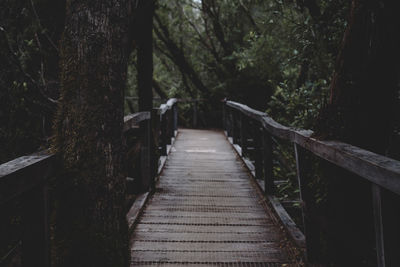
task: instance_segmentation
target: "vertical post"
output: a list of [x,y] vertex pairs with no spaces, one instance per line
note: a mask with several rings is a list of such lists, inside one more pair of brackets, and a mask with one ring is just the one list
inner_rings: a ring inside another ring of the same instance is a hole
[[271,135],[266,131],[268,130],[263,129],[262,134],[263,157],[264,181],[265,190],[265,194],[272,195],[274,192],[273,167],[273,158],[272,143],[272,139]]
[[247,127],[246,119],[242,118],[244,117],[242,112],[239,112],[239,120],[240,130],[239,128],[240,136],[239,142],[241,149],[243,158],[247,153],[247,140],[246,131]]
[[232,107],[231,110],[231,119],[232,123],[231,128],[231,132],[232,142],[235,143],[236,143],[237,137],[237,132],[236,130],[237,126],[236,126],[237,124],[235,116],[235,111]]
[[166,156],[167,154],[167,128],[166,113],[160,115],[161,121],[161,138],[160,136],[161,142],[161,154],[162,156]]
[[47,196],[47,190],[46,186],[40,185],[27,194],[26,199],[23,204],[23,226],[22,249],[22,266],[39,266],[50,267],[49,241],[48,207]]
[[222,123],[223,129],[227,134],[228,136],[228,129],[226,119],[226,104],[225,100],[223,100],[222,105]]
[[262,179],[263,177],[263,160],[262,133],[262,129],[259,127],[258,122],[254,122],[254,126],[253,124],[254,130],[254,134],[255,154],[255,169],[256,179]]
[[312,250],[313,243],[313,239],[312,239],[307,231],[308,230],[306,226],[306,219],[305,200],[303,196],[305,192],[304,193],[305,190],[303,184],[306,181],[302,181],[303,177],[303,175],[305,176],[304,170],[305,158],[304,152],[302,150],[295,142],[294,144],[294,148],[296,165],[296,169],[297,179],[299,191],[299,198],[301,202],[302,219],[303,225],[303,233],[305,234],[306,238],[307,251],[306,252],[306,260],[307,258],[307,252]]
[[151,139],[151,128],[150,124],[151,122],[150,120],[146,120],[142,122],[141,123],[140,127],[142,128],[142,144],[140,152],[141,176],[141,178],[142,190],[147,191],[152,189],[153,185],[152,181],[151,168],[151,157],[150,153]]
[[172,113],[172,109],[168,109],[165,114],[166,114],[166,118],[167,128],[166,134],[167,138],[166,139],[167,145],[171,145],[172,144],[171,139],[173,136],[173,126]]
[[178,127],[178,110],[177,103],[175,103],[173,107],[173,111],[174,123],[174,138],[176,134],[175,135],[175,131],[177,131]]
[[195,99],[193,105],[193,127],[196,128],[197,128],[197,123],[198,113],[197,115],[198,111],[197,102],[199,100]]
[[377,266],[380,267],[385,267],[384,241],[383,230],[382,214],[381,193],[381,189],[378,185],[374,184],[372,184],[372,193],[374,224],[375,232],[376,244],[377,262]]

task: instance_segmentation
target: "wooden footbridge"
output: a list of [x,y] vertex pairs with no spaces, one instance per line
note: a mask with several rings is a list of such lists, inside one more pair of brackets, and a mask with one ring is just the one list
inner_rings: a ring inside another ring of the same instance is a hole
[[[310,157],[318,158],[343,171],[355,174],[362,183],[371,186],[370,199],[357,202],[368,206],[372,211],[370,220],[373,230],[375,266],[396,266],[399,240],[389,237],[393,229],[385,220],[386,205],[394,204],[383,201],[383,196],[390,195],[396,199],[400,193],[400,162],[340,142],[315,140],[311,131],[298,130],[280,125],[264,113],[252,109],[240,103],[225,101],[223,114],[224,130],[177,129],[179,100],[171,99],[154,111],[133,114],[125,117],[124,130],[127,136],[136,136],[134,143],[127,142],[129,146],[136,146],[140,175],[133,168],[127,172],[128,188],[132,188],[137,197],[126,217],[131,230],[131,266],[302,266],[318,258],[324,244],[317,237],[322,228],[315,214],[314,192],[307,185],[310,181]],[[13,251],[20,247],[23,266],[50,266],[49,259],[50,250],[46,180],[55,173],[56,156],[42,152],[16,159],[0,166],[0,201],[1,207],[16,199],[20,199],[24,208],[22,216],[23,233],[20,242],[3,258],[3,262],[12,257]],[[274,177],[274,168],[276,157],[277,140],[285,141],[293,149],[299,194],[300,228],[296,225],[276,196],[279,182]],[[356,266],[350,261],[339,266]],[[333,211],[345,208],[331,205]],[[333,217],[332,225],[339,221]],[[347,244],[341,244],[344,249],[348,248]]]

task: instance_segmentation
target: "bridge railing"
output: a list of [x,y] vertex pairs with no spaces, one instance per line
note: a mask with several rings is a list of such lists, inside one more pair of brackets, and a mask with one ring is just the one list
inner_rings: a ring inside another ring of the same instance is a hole
[[[48,184],[49,178],[57,175],[58,165],[57,156],[46,150],[29,155],[18,158],[0,165],[0,211],[1,215],[0,226],[8,223],[1,220],[14,219],[3,213],[9,210],[10,203],[17,203],[21,208],[20,212],[13,212],[11,216],[16,216],[21,222],[20,228],[22,232],[16,233],[18,241],[13,244],[8,244],[9,248],[4,255],[0,255],[0,266],[20,255],[22,266],[50,266],[50,235],[49,216],[51,212],[49,202]],[[177,128],[177,99],[170,99],[158,109],[148,112],[140,112],[125,116],[123,130],[126,138],[133,135],[137,138],[135,143],[140,142],[139,148],[136,152],[140,161],[139,174],[134,173],[135,177],[127,177],[128,188],[131,179],[138,180],[135,184],[142,191],[153,189],[155,179],[165,162],[165,158],[171,143],[171,138],[175,137]],[[1,233],[5,232],[9,229],[1,229]],[[1,236],[2,242],[6,242]]]
[[[276,122],[265,113],[253,109],[245,105],[231,101],[224,101],[223,118],[224,127],[228,137],[237,147],[240,154],[246,154],[249,140],[253,142],[255,164],[250,168],[256,178],[264,180],[265,192],[292,237],[299,247],[306,248],[307,254],[315,251],[318,244],[313,242],[312,227],[307,221],[308,216],[307,203],[310,198],[310,192],[306,188],[307,161],[306,152],[310,152],[320,158],[359,176],[370,184],[372,189],[372,205],[376,244],[377,266],[385,266],[385,257],[382,210],[381,190],[384,189],[396,195],[400,195],[400,162],[348,144],[336,141],[321,141],[312,137],[312,131],[296,129],[284,126]],[[295,156],[297,177],[300,193],[304,230],[307,242],[294,226],[293,222],[286,212],[282,212],[282,208],[274,195],[276,191],[273,174],[273,138],[284,140],[293,144]]]

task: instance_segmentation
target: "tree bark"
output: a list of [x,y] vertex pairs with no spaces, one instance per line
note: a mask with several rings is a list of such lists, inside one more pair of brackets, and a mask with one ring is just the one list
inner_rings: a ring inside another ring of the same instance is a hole
[[152,87],[153,75],[153,24],[154,4],[153,0],[139,1],[138,24],[137,22],[137,27],[139,27],[137,39],[137,75],[138,85],[139,107],[139,111],[151,111],[153,107],[152,99],[153,99]]
[[[347,26],[338,56],[330,88],[331,94],[329,102],[320,113],[316,129],[316,136],[343,141],[384,155],[389,146],[390,137],[393,133],[393,128],[398,88],[399,52],[400,39],[398,32],[400,28],[400,20],[398,14],[400,2],[385,0],[380,1],[360,0],[353,0]],[[324,174],[328,183],[327,198],[327,209],[321,215],[328,221],[326,230],[327,234],[328,251],[331,260],[340,266],[367,266],[374,265],[375,257],[375,245],[373,225],[371,185],[356,176],[332,166],[325,166]],[[399,247],[399,230],[393,225],[400,224],[400,217],[398,212],[394,212],[399,206],[399,201],[394,201],[391,193],[383,192],[383,213],[385,242],[386,266],[399,266],[400,258],[395,248]]]
[[53,266],[82,266],[126,267],[129,263],[128,235],[125,206],[125,176],[122,170],[123,144],[122,140],[124,91],[126,78],[129,41],[128,31],[131,8],[131,0],[103,0],[93,1],[67,0],[65,27],[61,44],[61,100],[54,125],[55,135],[53,147],[61,159],[63,170],[56,182],[56,203]]

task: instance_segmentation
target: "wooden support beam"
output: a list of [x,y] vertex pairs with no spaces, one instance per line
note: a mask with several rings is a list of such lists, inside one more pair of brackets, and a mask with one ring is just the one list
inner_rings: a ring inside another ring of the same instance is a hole
[[377,267],[385,267],[385,263],[384,242],[383,223],[382,216],[382,212],[381,193],[381,189],[378,185],[374,184],[372,184],[372,193],[373,209],[374,223],[375,233],[376,245],[377,263]]
[[275,190],[273,174],[273,155],[272,138],[270,134],[266,131],[264,129],[262,132],[262,136],[263,158],[264,180],[265,189],[265,193],[269,195],[273,195]]

